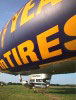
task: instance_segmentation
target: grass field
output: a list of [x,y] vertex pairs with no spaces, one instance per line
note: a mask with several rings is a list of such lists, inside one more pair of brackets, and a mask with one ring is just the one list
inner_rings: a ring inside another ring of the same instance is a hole
[[46,89],[41,89],[43,90],[39,89],[36,89],[40,92],[38,93],[34,93],[33,89],[29,89],[23,86],[19,85],[8,85],[10,86],[5,86],[1,87],[0,85],[0,100],[76,100],[76,88],[75,87],[65,86],[60,87],[62,86],[52,86]]

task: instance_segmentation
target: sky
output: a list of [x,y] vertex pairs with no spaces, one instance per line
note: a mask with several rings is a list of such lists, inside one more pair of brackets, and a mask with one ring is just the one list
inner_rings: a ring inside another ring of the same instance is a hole
[[[26,2],[30,1],[28,0],[0,0],[0,30],[2,30],[4,26],[13,15],[21,8],[26,4]],[[66,74],[52,75],[52,77],[50,83],[53,84],[76,84],[76,73],[71,73],[73,74]],[[19,75],[16,76],[3,73],[4,74],[0,74],[0,81],[9,82],[19,82],[19,78],[18,80],[19,76]],[[23,76],[22,75],[23,80],[27,80],[28,78],[29,77]]]

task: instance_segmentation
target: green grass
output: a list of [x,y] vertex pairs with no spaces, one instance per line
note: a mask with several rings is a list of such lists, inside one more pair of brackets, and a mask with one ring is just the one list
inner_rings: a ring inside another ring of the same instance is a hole
[[12,86],[8,85],[10,86],[5,86],[1,87],[0,85],[0,100],[75,100],[76,98],[76,88],[74,87],[69,87],[61,86],[63,87],[59,86],[58,87],[56,86],[51,86],[50,88],[44,89],[40,90],[42,89],[36,89],[40,92],[38,93],[34,93],[33,89],[29,89],[23,86],[19,85],[15,86],[17,85],[10,85]]

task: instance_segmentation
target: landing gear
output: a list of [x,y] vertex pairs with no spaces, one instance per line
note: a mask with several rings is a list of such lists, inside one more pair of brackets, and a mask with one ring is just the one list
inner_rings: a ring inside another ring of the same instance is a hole
[[19,75],[19,81],[22,82],[22,78],[20,74]]

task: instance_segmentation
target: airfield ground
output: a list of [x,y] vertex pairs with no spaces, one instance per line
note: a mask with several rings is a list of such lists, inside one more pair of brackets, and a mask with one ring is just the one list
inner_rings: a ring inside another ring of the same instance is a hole
[[45,89],[37,89],[37,92],[40,92],[38,93],[34,93],[33,89],[30,89],[20,85],[7,85],[9,86],[5,86],[1,87],[0,85],[0,100],[76,100],[76,87],[66,86],[50,86],[49,88]]

